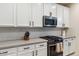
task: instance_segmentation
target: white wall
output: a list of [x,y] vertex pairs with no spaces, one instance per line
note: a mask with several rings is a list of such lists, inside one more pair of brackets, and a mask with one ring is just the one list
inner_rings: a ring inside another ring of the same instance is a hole
[[24,35],[25,32],[28,31],[30,32],[30,36],[31,38],[35,38],[40,36],[51,35],[55,35],[59,36],[61,32],[60,31],[59,29],[49,28],[0,28],[0,41],[9,40],[21,39]]
[[76,39],[75,44],[75,49],[77,53],[78,56],[79,54],[79,4],[78,3],[74,3],[70,5],[70,26],[71,26],[68,32],[69,37],[71,35],[75,35],[76,37],[75,41]]

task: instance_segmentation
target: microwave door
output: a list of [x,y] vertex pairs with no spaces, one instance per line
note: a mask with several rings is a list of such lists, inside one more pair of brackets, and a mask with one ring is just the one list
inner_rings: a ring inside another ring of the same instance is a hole
[[50,19],[50,17],[46,17],[46,19],[44,16],[43,23],[44,27],[56,27],[56,22],[57,22],[55,18],[51,17]]

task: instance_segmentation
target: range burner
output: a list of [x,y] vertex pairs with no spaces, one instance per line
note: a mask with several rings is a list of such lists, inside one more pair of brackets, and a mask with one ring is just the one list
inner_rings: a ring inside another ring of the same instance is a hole
[[50,43],[54,44],[53,43],[63,42],[63,38],[62,37],[54,36],[42,36],[44,37],[39,37],[47,40],[48,40],[49,45]]

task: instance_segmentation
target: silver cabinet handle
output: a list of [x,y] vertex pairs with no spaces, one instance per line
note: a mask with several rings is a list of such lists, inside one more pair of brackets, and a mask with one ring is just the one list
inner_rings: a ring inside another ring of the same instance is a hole
[[45,46],[43,44],[39,46]]
[[32,21],[32,26],[34,26],[34,21]]
[[1,54],[5,54],[9,52],[7,51],[5,52],[0,53]]
[[33,57],[34,55],[34,50],[33,52]]
[[30,47],[26,47],[25,49],[24,47],[24,50],[27,49],[31,48]]
[[31,21],[29,21],[29,26],[31,26]]
[[38,50],[36,50],[36,57],[38,54]]

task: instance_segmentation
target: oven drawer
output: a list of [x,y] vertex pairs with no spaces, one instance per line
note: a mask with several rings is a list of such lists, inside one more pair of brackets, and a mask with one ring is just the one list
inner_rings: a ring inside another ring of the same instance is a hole
[[42,43],[36,44],[36,48],[40,48],[48,46],[47,45],[46,41],[45,43]]

